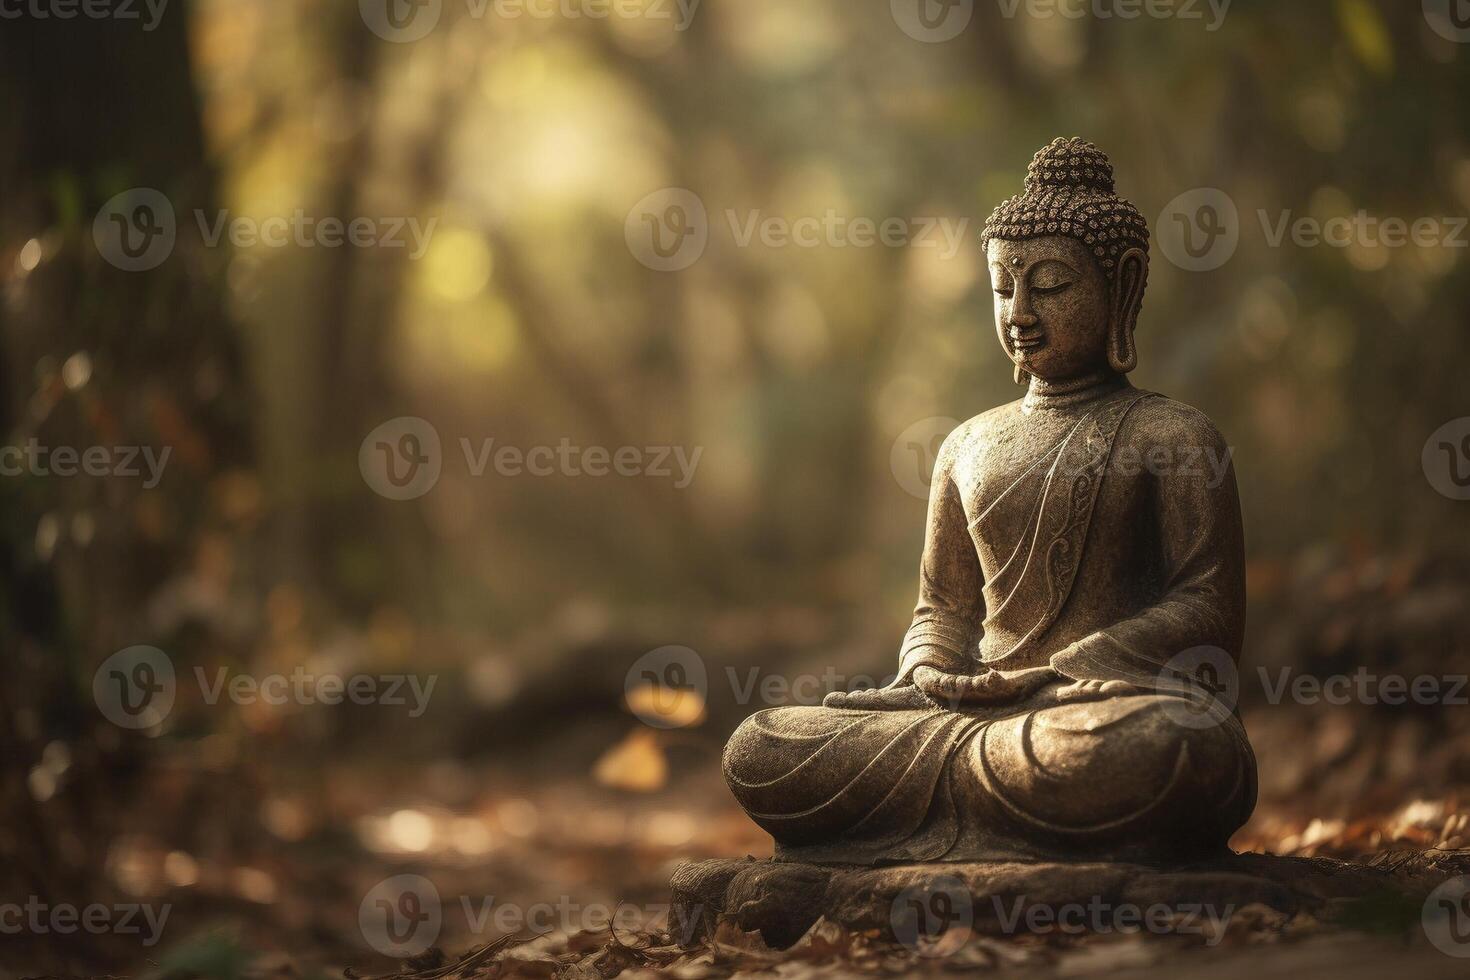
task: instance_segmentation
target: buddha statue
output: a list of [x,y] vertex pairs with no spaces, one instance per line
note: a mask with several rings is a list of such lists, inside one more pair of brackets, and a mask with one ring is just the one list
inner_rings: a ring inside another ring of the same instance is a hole
[[1136,208],[1116,195],[1111,163],[1097,147],[1080,139],[1057,139],[1034,155],[1021,193],[994,209],[981,239],[991,278],[997,334],[1026,395],[960,424],[943,443],[932,478],[917,607],[901,648],[896,679],[881,689],[831,693],[821,705],[776,707],[757,712],[736,729],[723,754],[724,775],[739,804],[775,840],[777,861],[869,865],[900,862],[1089,859],[1161,863],[1218,857],[1255,806],[1255,758],[1234,709],[1209,681],[1231,671],[1240,654],[1245,609],[1243,533],[1230,450],[1212,422],[1195,408],[1129,384],[1138,359],[1134,336],[1147,282],[1149,230]]

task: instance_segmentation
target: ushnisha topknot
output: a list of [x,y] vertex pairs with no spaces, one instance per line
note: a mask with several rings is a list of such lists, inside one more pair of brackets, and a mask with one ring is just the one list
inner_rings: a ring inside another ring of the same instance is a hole
[[1070,139],[1058,138],[1036,152],[1029,166],[1022,193],[1000,204],[987,219],[981,237],[981,249],[986,249],[993,238],[1015,241],[1058,235],[1072,237],[1089,248],[1110,282],[1116,273],[1118,259],[1132,247],[1148,252],[1149,232],[1146,221],[1132,204],[1116,195],[1112,164],[1104,152],[1090,142],[1075,137]]

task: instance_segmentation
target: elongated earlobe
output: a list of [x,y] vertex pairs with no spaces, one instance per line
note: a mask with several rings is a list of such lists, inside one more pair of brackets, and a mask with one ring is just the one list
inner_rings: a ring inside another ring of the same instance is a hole
[[1108,348],[1108,358],[1111,369],[1116,373],[1127,374],[1137,367],[1137,352],[1132,329],[1120,329],[1116,324],[1111,332]]
[[1138,359],[1135,338],[1135,332],[1147,279],[1147,254],[1137,248],[1126,251],[1120,258],[1113,284],[1113,300],[1107,348],[1109,364],[1113,371],[1124,375],[1136,368]]
[[1019,385],[1025,386],[1029,384],[1030,375],[1018,363],[1014,367],[1013,375],[1015,382]]

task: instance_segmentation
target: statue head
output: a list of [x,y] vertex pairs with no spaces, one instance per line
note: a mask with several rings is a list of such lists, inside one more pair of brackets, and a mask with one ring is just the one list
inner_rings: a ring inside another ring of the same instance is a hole
[[1137,365],[1134,333],[1147,282],[1149,233],[1146,221],[1131,203],[1116,196],[1112,166],[1104,153],[1086,140],[1058,138],[1035,154],[1025,179],[1024,192],[1000,204],[987,220],[982,236],[995,297],[996,330],[1022,384],[1029,375],[1049,383],[1060,383],[1108,371],[1124,375]]

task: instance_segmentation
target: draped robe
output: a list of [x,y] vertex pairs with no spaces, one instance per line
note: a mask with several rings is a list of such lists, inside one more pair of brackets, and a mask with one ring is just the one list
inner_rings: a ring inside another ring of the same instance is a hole
[[[1089,391],[1013,402],[964,423],[944,442],[932,482],[918,606],[899,655],[901,680],[922,664],[956,674],[1050,666],[1063,678],[1015,704],[960,710],[859,710],[819,707],[774,708],[753,714],[732,737],[724,757],[725,778],[747,812],[776,838],[778,857],[860,863],[1031,857],[1061,852],[1151,856],[1219,849],[1255,805],[1255,763],[1243,730],[1228,709],[1199,722],[1197,689],[1176,665],[1202,662],[1227,676],[1239,657],[1244,617],[1243,535],[1229,448],[1203,413],[1117,379]],[[1126,681],[1126,694],[1063,701],[1066,681]]]

